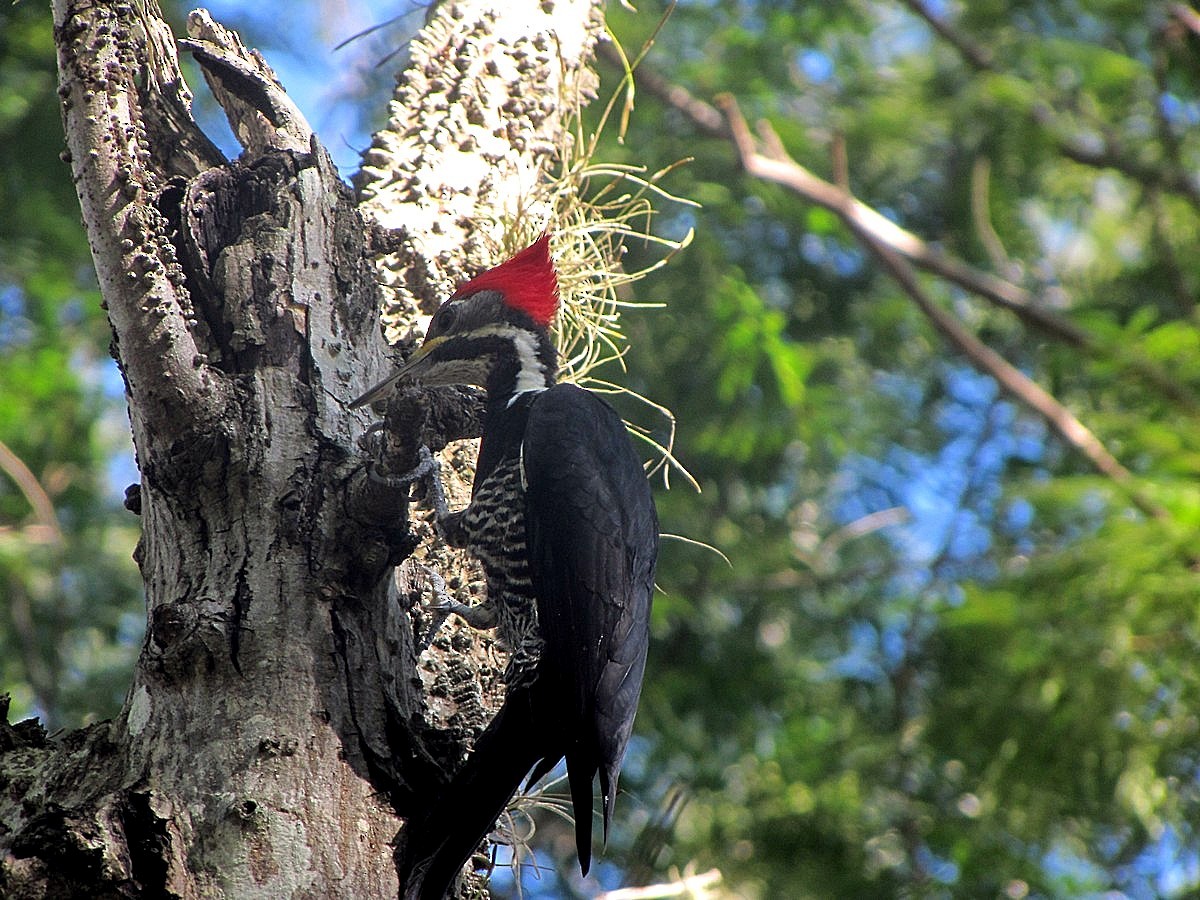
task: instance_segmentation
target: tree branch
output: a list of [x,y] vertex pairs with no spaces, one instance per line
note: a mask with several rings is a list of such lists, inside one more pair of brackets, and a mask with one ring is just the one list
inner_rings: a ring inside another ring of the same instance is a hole
[[207,10],[200,9],[190,13],[186,22],[190,39],[178,42],[194,55],[214,96],[220,104],[239,142],[253,159],[271,150],[288,150],[296,152],[309,152],[313,134],[312,128],[278,81],[273,71],[260,55],[247,49],[238,35],[213,20]]
[[[176,172],[158,167],[155,162],[170,155],[156,150],[153,119],[148,121],[142,97],[182,80],[169,31],[154,0],[124,4],[78,5],[70,0],[54,0],[62,105],[68,151],[101,289],[118,345],[128,391],[135,400],[135,437],[145,439],[153,434],[174,435],[219,417],[228,397],[228,384],[207,363],[206,348],[199,346],[191,328],[196,318],[168,232],[168,223],[155,204],[167,179]],[[205,157],[195,156],[183,167],[190,170],[204,164]],[[173,133],[171,147],[185,144]],[[156,50],[138,55],[138,45]],[[179,125],[180,109],[174,109],[174,124]]]
[[[921,268],[944,278],[996,305],[1007,309],[1029,324],[1073,346],[1087,346],[1091,340],[1088,334],[1073,323],[1038,305],[1030,292],[1004,279],[978,269],[931,246],[918,236],[896,224],[836,185],[824,180],[792,160],[791,166],[796,189],[808,199],[840,215],[848,202],[856,216],[893,249]],[[685,88],[670,83],[659,74],[643,65],[637,72],[639,86],[682,113],[700,130],[713,137],[731,139],[731,133],[721,111],[690,94]],[[597,52],[611,62],[614,51],[602,44]]]
[[1172,3],[1168,5],[1168,10],[1171,17],[1178,25],[1194,35],[1200,36],[1200,13],[1183,3]]
[[50,542],[60,545],[63,541],[63,534],[52,501],[35,475],[21,459],[4,443],[0,440],[0,470],[9,476],[27,499],[34,513],[38,527]]
[[[807,199],[841,216],[846,209],[889,247],[923,270],[939,276],[993,304],[1009,310],[1029,326],[1094,356],[1113,356],[1139,377],[1192,416],[1200,416],[1200,403],[1175,377],[1151,361],[1136,356],[1121,347],[1109,347],[1099,344],[1087,331],[1040,305],[1030,292],[1008,280],[978,269],[933,247],[916,235],[900,227],[835,184],[825,181],[789,157],[787,168],[791,175],[791,187]],[[656,72],[643,65],[638,70],[638,85],[686,116],[699,130],[711,136],[729,140],[732,136],[721,112],[707,103],[692,96],[686,89],[669,83]],[[611,61],[613,52],[602,45],[598,52]],[[775,138],[772,133],[758,136],[766,144]]]
[[[1182,196],[1200,208],[1200,186],[1187,169],[1179,165],[1157,166],[1140,161],[1111,135],[1105,135],[1102,147],[1098,148],[1076,137],[1066,137],[1055,133],[1055,116],[1049,107],[1043,104],[1034,108],[1032,119],[1046,129],[1060,155],[1091,168],[1112,169],[1149,187],[1156,187]],[[919,0],[902,0],[905,6],[929,25],[932,30],[955,49],[968,65],[977,71],[998,71],[991,53],[954,28],[947,20],[938,17]],[[1183,4],[1175,4],[1170,7],[1171,16],[1188,28],[1197,18],[1194,11],[1190,17],[1183,13]]]
[[[726,114],[728,126],[743,167],[751,175],[780,184],[808,197],[816,187],[827,197],[826,205],[840,217],[890,274],[943,336],[977,368],[994,378],[1006,392],[1040,415],[1067,444],[1080,453],[1101,473],[1126,489],[1133,503],[1149,516],[1164,517],[1166,512],[1136,489],[1133,476],[1104,446],[1100,440],[1055,398],[977,338],[956,318],[936,304],[921,286],[913,269],[887,238],[888,231],[879,233],[875,216],[864,216],[857,201],[845,193],[832,194],[826,185],[814,185],[814,176],[788,157],[770,156],[759,153],[753,137],[733,98],[726,95],[717,101]],[[771,143],[779,153],[780,143],[774,139]]]
[[[1067,444],[1085,456],[1097,470],[1125,488],[1131,499],[1145,514],[1161,518],[1166,512],[1134,488],[1132,474],[1119,463],[1092,432],[1051,395],[971,334],[955,317],[938,307],[921,287],[908,261],[1013,311],[1029,323],[1077,346],[1094,349],[1092,338],[1076,326],[1030,303],[1029,293],[1008,282],[936,252],[916,236],[898,226],[835,185],[826,182],[787,156],[778,138],[767,125],[765,142],[774,155],[761,154],[732,96],[719,101],[725,113],[722,126],[712,114],[721,114],[682,89],[643,69],[639,71],[640,84],[680,111],[707,134],[731,139],[748,174],[783,185],[837,214],[892,275],[939,331],[978,368],[995,378],[1002,388],[1043,417]],[[1195,402],[1183,397],[1193,409]]]
[[975,68],[981,70],[992,70],[994,62],[992,53],[986,48],[971,40],[953,28],[943,19],[938,18],[919,0],[900,0],[908,9],[924,21],[944,40],[955,48],[963,58]]
[[[1184,197],[1195,206],[1200,207],[1200,188],[1190,174],[1182,170],[1159,167],[1139,161],[1111,136],[1107,136],[1099,149],[1078,139],[1056,138],[1056,146],[1063,156],[1073,161],[1092,168],[1112,169],[1148,187],[1158,188]],[[1048,110],[1043,109],[1037,117],[1044,122],[1048,122],[1050,114]]]
[[636,887],[620,888],[598,895],[597,900],[666,900],[666,898],[705,898],[718,896],[717,889],[722,880],[722,873],[714,868],[701,874],[688,871],[679,874],[675,881]]
[[1012,271],[1012,263],[997,232],[992,224],[989,209],[989,192],[991,165],[990,157],[979,155],[973,159],[971,181],[971,212],[976,234],[986,250],[993,268],[999,271]]

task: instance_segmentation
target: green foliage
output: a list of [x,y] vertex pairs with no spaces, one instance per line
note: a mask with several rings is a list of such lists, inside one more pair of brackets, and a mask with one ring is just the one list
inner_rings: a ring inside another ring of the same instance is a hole
[[68,169],[58,157],[63,145],[56,93],[55,56],[48,12],[34,4],[0,7],[0,81],[5,87],[0,105],[0,365],[0,442],[11,453],[0,475],[0,594],[6,599],[0,614],[0,690],[14,694],[13,717],[40,714],[54,727],[116,713],[127,686],[142,615],[137,576],[130,556],[137,536],[136,520],[121,508],[104,481],[113,454],[129,454],[123,407],[110,386],[120,382],[106,354],[108,336]]
[[[1194,606],[1194,563],[1189,528],[1117,517],[1104,520],[1086,538],[1030,562],[1018,579],[971,588],[962,607],[944,615],[936,641],[940,687],[928,733],[939,754],[962,762],[963,788],[978,800],[972,826],[1018,837],[1031,844],[1050,836],[1071,843],[1072,852],[1105,867],[1134,856],[1146,842],[1154,842],[1167,828],[1188,833],[1200,810],[1195,782],[1198,682],[1194,665],[1198,634]],[[1066,497],[1044,498],[1060,509]]]
[[[693,246],[637,288],[639,300],[666,302],[664,312],[629,311],[627,373],[611,376],[678,415],[677,453],[704,489],[659,492],[663,530],[717,546],[733,563],[690,543],[663,543],[651,660],[621,814],[648,825],[675,789],[687,797],[670,838],[613,833],[614,858],[639,878],[664,878],[670,866],[718,866],[740,894],[765,897],[958,896],[1182,896],[1197,890],[1197,646],[1195,530],[1200,522],[1200,341],[1197,337],[1200,130],[1200,39],[1168,4],[988,1],[921,4],[953,29],[964,55],[904,3],[806,4],[779,2],[679,4],[645,63],[702,99],[730,91],[750,120],[767,118],[795,160],[830,182],[839,179],[836,147],[844,145],[848,183],[860,199],[962,262],[1011,280],[1089,334],[1088,348],[1063,343],[929,275],[921,281],[934,298],[1083,419],[1164,515],[1151,516],[958,358],[831,212],[740,172],[729,142],[697,132],[683,115],[642,89],[624,142],[607,141],[599,159],[656,170],[691,157],[663,186],[704,206],[663,210],[654,227],[673,240],[696,228]],[[6,596],[35,598],[34,644],[76,694],[116,691],[96,675],[121,655],[133,588],[106,589],[133,536],[97,475],[110,453],[105,394],[96,388],[104,333],[59,149],[48,29],[27,3],[0,13],[0,396],[0,435],[53,496],[67,544],[32,544],[30,505],[6,480],[0,488],[0,575]],[[609,24],[628,50],[650,37],[664,4],[608,5]],[[0,616],[0,677],[6,687],[28,682],[18,624]],[[81,715],[79,699],[63,699],[62,720]]]
[[[632,379],[680,417],[678,452],[705,490],[660,497],[664,528],[715,544],[734,567],[691,547],[664,547],[652,664],[640,727],[655,743],[642,797],[681,784],[692,798],[658,864],[716,865],[744,891],[762,896],[1020,895],[1077,896],[1117,887],[1141,897],[1195,889],[1196,820],[1195,571],[1198,346],[1194,310],[1200,263],[1192,252],[1199,205],[1173,173],[1193,171],[1200,147],[1191,124],[1200,106],[1193,56],[1196,40],[1137,4],[1027,4],[928,5],[989,60],[987,70],[972,64],[901,3],[795,9],[789,4],[679,6],[645,63],[703,99],[730,90],[750,119],[766,115],[796,160],[831,180],[834,135],[844,137],[853,191],[909,229],[975,266],[1015,280],[1089,331],[1092,350],[1058,344],[957,290],[927,279],[926,288],[1084,419],[1166,512],[1160,521],[1132,509],[1127,495],[1045,434],[1042,424],[961,374],[947,348],[897,287],[876,273],[836,217],[789,192],[739,174],[734,153],[643,89],[622,153],[651,167],[695,156],[669,187],[705,205],[684,217],[699,239],[654,285],[668,310],[637,323],[628,364]],[[609,9],[615,33],[634,47],[657,15],[642,6],[637,16]]]

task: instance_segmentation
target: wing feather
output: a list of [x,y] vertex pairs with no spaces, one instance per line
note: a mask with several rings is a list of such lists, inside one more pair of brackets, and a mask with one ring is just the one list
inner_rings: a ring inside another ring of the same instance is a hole
[[[567,759],[588,770],[572,777],[586,777],[588,784],[600,769],[607,831],[621,762],[632,729],[645,665],[651,600],[658,543],[658,521],[644,472],[620,417],[599,396],[565,383],[546,390],[531,406],[522,449],[526,495],[526,530],[541,631],[545,642],[538,679],[550,678],[568,737]],[[584,817],[590,844],[590,810],[575,809],[578,830]]]

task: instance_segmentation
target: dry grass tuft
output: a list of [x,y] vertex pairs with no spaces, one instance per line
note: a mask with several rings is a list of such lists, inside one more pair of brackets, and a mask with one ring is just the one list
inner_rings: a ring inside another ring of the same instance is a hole
[[[628,344],[621,320],[623,310],[631,308],[658,308],[664,304],[633,299],[632,286],[666,264],[694,238],[691,229],[678,241],[652,233],[652,225],[659,212],[658,203],[698,206],[695,202],[673,195],[663,186],[670,173],[691,160],[684,159],[650,174],[644,167],[597,161],[600,140],[607,127],[618,127],[621,139],[634,104],[633,72],[653,38],[631,62],[622,50],[619,55],[627,62],[624,77],[607,102],[594,133],[586,134],[580,116],[565,131],[557,154],[558,167],[528,192],[513,220],[502,229],[504,246],[496,247],[496,259],[507,258],[549,230],[560,284],[561,306],[553,330],[560,356],[561,378],[601,393],[624,394],[640,401],[652,425],[626,422],[632,434],[652,449],[651,474],[661,471],[668,488],[672,469],[698,490],[698,484],[674,456],[675,419],[670,410],[627,388],[596,375],[604,364],[621,364]],[[628,245],[636,240],[662,251],[653,263],[634,271],[624,266]],[[566,108],[582,109],[582,103],[569,103]],[[619,125],[611,122],[619,110]]]

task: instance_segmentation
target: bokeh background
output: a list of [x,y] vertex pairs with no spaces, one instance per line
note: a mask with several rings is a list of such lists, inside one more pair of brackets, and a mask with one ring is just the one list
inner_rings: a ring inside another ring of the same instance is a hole
[[[703,489],[656,486],[664,530],[720,550],[671,540],[663,548],[650,668],[615,832],[596,881],[498,874],[499,893],[562,897],[716,868],[730,897],[1186,897],[1200,892],[1200,606],[1200,399],[1196,302],[1200,279],[1200,15],[1185,4],[1137,0],[856,0],[839,4],[698,0],[675,6],[609,4],[610,30],[631,58],[648,48],[627,129],[609,120],[597,158],[658,170],[687,159],[662,184],[698,206],[663,199],[647,227],[674,240],[694,230],[692,245],[637,286],[638,298],[665,308],[628,312],[626,369],[608,375],[676,413],[676,454]],[[36,715],[58,729],[113,715],[120,707],[144,627],[139,579],[131,558],[139,524],[120,502],[135,474],[122,393],[68,171],[62,161],[49,11],[27,0],[0,8],[0,691],[12,694],[12,719]],[[318,0],[281,5],[221,0],[208,8],[264,53],[349,179],[426,11],[410,3]],[[934,261],[916,279],[920,294],[1050,399],[1038,412],[942,330],[837,214],[802,191],[744,173],[732,141],[703,120],[720,94],[732,94],[751,126],[763,119],[795,165],[917,238]],[[1003,284],[1028,307],[1015,312],[945,270],[948,265]],[[237,151],[192,67],[199,117],[228,154]],[[533,840],[542,863],[569,852],[567,832],[548,821]],[[619,66],[601,64],[601,101],[621,91]],[[1097,465],[1076,424],[1117,463]],[[653,249],[631,244],[631,264],[652,262]],[[164,1],[182,34],[183,6]]]

